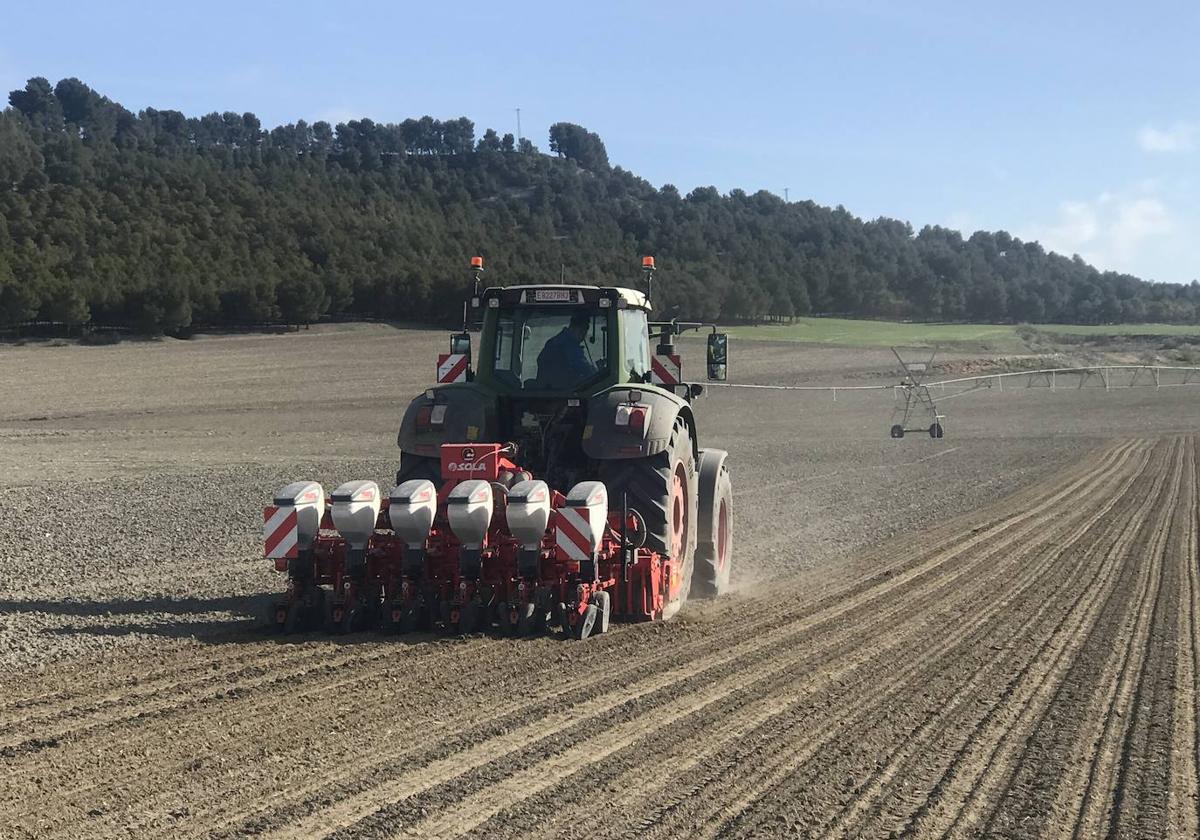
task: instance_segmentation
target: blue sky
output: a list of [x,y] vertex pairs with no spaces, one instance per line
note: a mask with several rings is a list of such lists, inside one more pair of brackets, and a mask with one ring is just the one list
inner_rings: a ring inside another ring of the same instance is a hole
[[7,92],[35,75],[78,78],[130,108],[176,108],[192,115],[217,110],[253,111],[269,126],[298,119],[398,121],[408,116],[471,117],[478,127],[515,132],[518,106],[524,134],[545,150],[548,124],[562,119],[583,124],[604,138],[611,160],[660,186],[762,189],[845,208],[866,219],[882,215],[963,229],[1002,229],[1109,268],[1178,283],[1200,276],[1200,2],[897,2],[814,0],[787,2],[400,3],[322,2],[255,3],[212,0],[205,3],[74,2],[9,4],[2,16],[0,83]]

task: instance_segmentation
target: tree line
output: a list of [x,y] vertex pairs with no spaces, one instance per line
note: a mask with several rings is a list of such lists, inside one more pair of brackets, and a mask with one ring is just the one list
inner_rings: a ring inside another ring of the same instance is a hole
[[1099,269],[999,231],[971,234],[883,218],[868,221],[809,201],[787,202],[765,191],[657,188],[609,161],[602,139],[579,125],[559,122],[550,128],[548,155],[528,140],[486,129],[478,139],[472,120],[424,117],[390,125],[363,118],[336,124],[299,121],[267,130],[253,113],[214,113],[198,117],[149,108],[135,114],[79,81],[36,78],[9,95],[9,107],[0,113],[0,325],[41,319],[71,325],[125,325],[148,333],[240,324],[306,323],[325,317],[367,317],[445,323],[460,313],[470,255],[487,257],[487,281],[505,284],[556,281],[628,285],[636,280],[638,254],[657,255],[656,306],[663,315],[709,320],[757,320],[819,314],[945,320],[1096,323],[1197,321],[1200,284],[1172,285]]

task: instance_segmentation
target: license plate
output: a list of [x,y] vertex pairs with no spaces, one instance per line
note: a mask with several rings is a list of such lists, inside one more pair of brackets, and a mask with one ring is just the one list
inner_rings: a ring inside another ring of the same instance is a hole
[[541,290],[535,290],[535,301],[540,302],[572,302],[572,291],[563,289],[543,289]]

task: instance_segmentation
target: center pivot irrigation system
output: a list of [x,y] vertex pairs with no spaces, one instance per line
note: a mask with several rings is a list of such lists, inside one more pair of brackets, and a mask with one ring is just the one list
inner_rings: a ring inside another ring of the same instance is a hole
[[[483,259],[472,258],[473,292],[464,310],[463,330],[451,337],[450,352],[437,358],[437,384],[411,400],[396,438],[401,454],[395,486],[385,494],[374,480],[349,481],[328,494],[317,481],[298,481],[281,488],[264,511],[265,554],[287,578],[287,592],[274,608],[274,620],[285,633],[323,626],[336,633],[376,627],[396,632],[429,631],[464,634],[491,629],[519,636],[556,628],[577,639],[608,630],[610,619],[663,620],[671,618],[690,595],[718,596],[729,587],[733,541],[733,496],[726,451],[703,447],[693,403],[705,386],[685,382],[673,339],[685,330],[708,329],[708,378],[724,379],[727,342],[713,325],[650,321],[654,259],[643,259],[643,290],[561,284],[480,288]],[[479,330],[479,365],[473,364],[472,327]]]
[[944,434],[942,423],[944,415],[940,414],[928,386],[921,381],[929,370],[936,355],[936,347],[931,353],[927,361],[921,362],[906,362],[895,347],[891,349],[907,376],[894,393],[903,398],[902,405],[898,404],[893,411],[893,422],[890,429],[890,437],[895,438],[902,438],[907,432],[926,431],[924,428],[912,428],[913,416],[925,414],[930,421],[927,431],[930,437],[936,439],[942,438]]
[[[775,385],[718,382],[715,387],[832,393],[835,402],[839,392],[892,391],[895,403],[889,433],[892,438],[903,438],[907,433],[920,432],[936,439],[944,437],[944,415],[938,405],[946,401],[981,391],[994,389],[1003,392],[1005,387],[1031,389],[1043,388],[1053,392],[1062,389],[1102,388],[1106,391],[1142,387],[1158,389],[1200,384],[1200,367],[1163,365],[1106,365],[1048,368],[987,374],[931,381],[926,380],[937,352],[935,347],[924,361],[911,361],[903,358],[898,347],[892,350],[906,376],[899,384],[877,385]],[[928,426],[915,425],[920,417],[928,421]]]

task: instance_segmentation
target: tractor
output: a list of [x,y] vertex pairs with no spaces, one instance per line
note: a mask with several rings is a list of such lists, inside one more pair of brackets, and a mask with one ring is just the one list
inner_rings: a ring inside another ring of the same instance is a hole
[[[327,497],[317,482],[296,482],[281,490],[264,513],[267,554],[289,578],[287,598],[276,607],[275,620],[285,631],[303,629],[319,622],[344,633],[374,625],[397,631],[434,630],[463,634],[492,629],[528,636],[555,626],[576,639],[607,631],[611,619],[667,620],[689,596],[715,597],[729,589],[733,515],[732,488],[726,451],[702,447],[694,407],[705,386],[684,381],[674,338],[686,330],[707,329],[707,377],[722,381],[727,374],[727,336],[712,325],[652,320],[653,257],[643,259],[643,289],[556,284],[481,288],[482,258],[472,259],[474,285],[462,331],[451,335],[450,352],[438,356],[437,384],[410,401],[396,437],[401,454],[394,488],[385,498],[373,481],[348,482]],[[472,326],[478,329],[478,352],[472,345]]]

